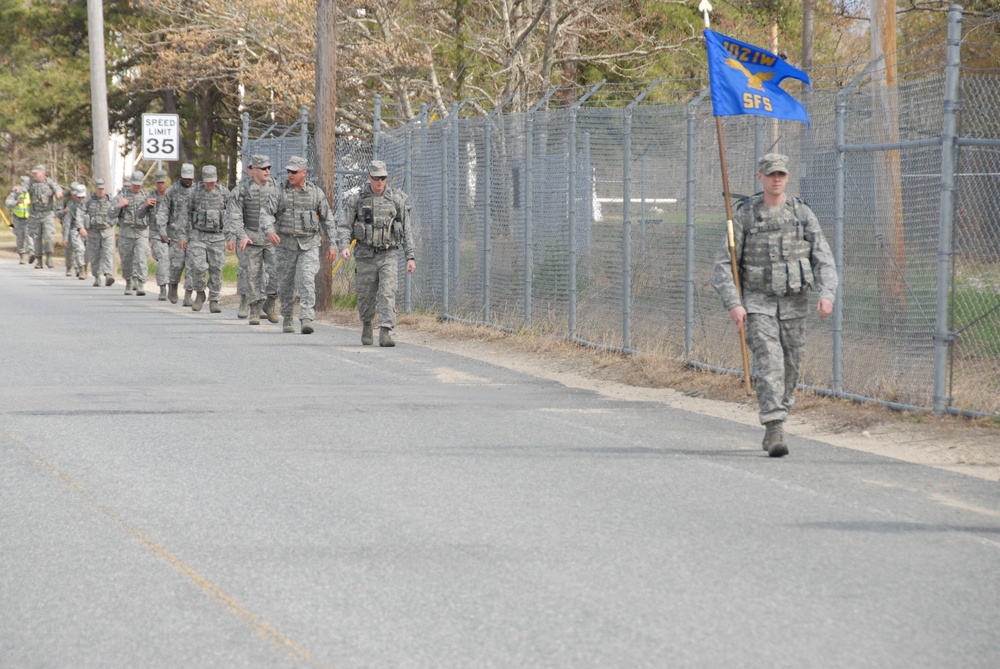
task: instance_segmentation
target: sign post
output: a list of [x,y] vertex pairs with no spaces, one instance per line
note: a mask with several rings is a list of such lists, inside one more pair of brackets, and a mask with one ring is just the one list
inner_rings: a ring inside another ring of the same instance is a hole
[[179,160],[180,132],[179,114],[156,114],[148,113],[142,115],[142,150],[143,158],[149,160],[174,161]]

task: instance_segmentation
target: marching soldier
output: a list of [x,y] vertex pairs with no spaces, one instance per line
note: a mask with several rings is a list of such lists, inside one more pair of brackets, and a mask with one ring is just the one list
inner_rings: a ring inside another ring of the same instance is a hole
[[87,250],[91,273],[95,278],[93,285],[99,286],[104,275],[106,287],[114,284],[115,206],[110,197],[105,191],[105,180],[99,177],[95,182],[95,192],[83,202],[84,232],[79,233],[87,240]]
[[56,202],[63,197],[63,191],[57,183],[46,177],[46,169],[44,165],[36,165],[32,171],[32,180],[29,186],[30,201],[29,233],[34,240],[35,248],[34,255],[36,262],[35,269],[42,269],[44,256],[46,267],[53,268],[52,255],[54,247],[55,223],[54,219]]
[[22,175],[20,185],[14,187],[5,202],[6,206],[12,210],[12,217],[11,221],[15,234],[15,244],[19,259],[19,264],[25,264],[24,256],[31,253],[33,263],[33,255],[31,251],[33,243],[28,232],[28,222],[30,215],[30,178]]
[[[319,270],[319,252],[323,231],[332,240],[334,234],[329,217],[329,206],[326,196],[318,186],[306,180],[308,163],[304,157],[292,156],[286,165],[287,181],[273,191],[262,213],[264,232],[271,243],[276,244],[279,281],[280,311],[283,318],[282,332],[294,333],[293,315],[294,297],[297,290],[299,297],[299,315],[302,334],[312,334],[315,311],[315,277]],[[331,262],[336,256],[336,249],[331,246],[327,256]]]
[[145,295],[144,287],[148,274],[148,223],[149,197],[142,189],[145,177],[142,171],[134,171],[130,179],[130,186],[124,189],[115,197],[116,209],[116,220],[119,227],[119,250],[122,272],[125,282],[125,295],[132,295],[133,288],[138,296]]
[[161,170],[157,170],[154,175],[155,189],[149,196],[147,203],[149,210],[148,242],[150,247],[150,251],[156,263],[155,279],[159,289],[158,301],[167,301],[170,274],[170,258],[168,241],[163,241],[163,235],[158,224],[160,211],[167,206],[166,197],[168,172]]
[[811,287],[819,293],[816,309],[822,319],[832,312],[838,281],[834,260],[817,218],[811,209],[799,199],[785,194],[789,176],[787,155],[769,153],[760,158],[757,178],[763,185],[763,193],[741,200],[733,215],[733,235],[742,290],[742,301],[734,283],[728,240],[724,240],[714,262],[713,284],[738,329],[746,328],[747,342],[753,353],[756,391],[759,404],[759,420],[766,427],[762,448],[773,458],[789,454],[782,427],[792,406],[805,346],[805,318],[809,311],[808,292]]
[[226,258],[226,207],[229,194],[228,189],[218,184],[217,168],[211,164],[202,167],[202,181],[191,189],[189,209],[190,226],[181,233],[181,248],[186,251],[186,270],[191,277],[192,287],[197,294],[191,308],[195,311],[200,311],[206,299],[206,275],[209,293],[210,313],[221,313],[219,302],[221,297],[222,271]]
[[236,249],[239,259],[238,289],[241,294],[240,318],[248,315],[251,326],[259,324],[262,310],[272,324],[278,321],[276,302],[278,287],[274,246],[270,242],[262,226],[262,210],[273,192],[277,187],[276,181],[270,176],[271,162],[267,155],[253,155],[248,170],[252,179],[243,181],[230,195],[229,207],[231,228],[227,245],[231,250]]
[[362,345],[373,345],[373,322],[376,312],[380,318],[379,345],[385,347],[396,346],[391,334],[396,322],[395,295],[398,281],[399,247],[403,246],[407,273],[413,273],[416,268],[412,230],[409,224],[407,195],[403,191],[387,187],[387,170],[384,162],[375,160],[370,164],[368,184],[347,199],[344,216],[337,230],[338,234],[337,245],[344,260],[351,257],[350,240],[358,240],[357,249],[354,254],[359,315],[363,325]]
[[180,181],[171,186],[163,197],[161,205],[156,208],[156,224],[161,241],[169,246],[169,265],[168,298],[171,303],[176,304],[178,300],[178,286],[182,276],[185,276],[183,307],[192,307],[192,287],[190,274],[185,272],[186,264],[186,246],[181,246],[182,230],[185,234],[190,224],[189,210],[195,170],[193,164],[185,163],[181,165]]

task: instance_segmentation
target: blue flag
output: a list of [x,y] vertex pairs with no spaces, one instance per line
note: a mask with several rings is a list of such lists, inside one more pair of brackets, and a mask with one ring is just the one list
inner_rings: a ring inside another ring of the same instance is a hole
[[711,97],[714,116],[726,116],[750,114],[809,123],[808,115],[804,107],[788,93],[778,86],[784,78],[792,78],[809,84],[808,74],[788,64],[778,56],[765,50],[706,29],[702,32],[705,38],[708,58]]

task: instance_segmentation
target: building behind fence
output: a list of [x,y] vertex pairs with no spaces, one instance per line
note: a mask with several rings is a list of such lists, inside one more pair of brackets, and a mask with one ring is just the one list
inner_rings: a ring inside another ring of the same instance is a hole
[[[676,93],[674,103],[643,103],[653,84],[618,106],[590,104],[593,88],[557,105],[544,96],[532,108],[514,113],[501,107],[483,116],[463,117],[456,104],[446,118],[429,119],[426,110],[407,122],[383,131],[377,102],[374,141],[337,144],[337,192],[329,199],[338,211],[345,192],[360,184],[372,156],[388,162],[392,181],[411,195],[419,273],[401,279],[403,307],[514,330],[528,329],[611,350],[665,354],[703,368],[742,373],[737,335],[711,284],[713,258],[724,238],[725,220],[715,121],[707,94]],[[825,394],[939,412],[1000,415],[1000,72],[962,69],[961,46],[992,25],[978,24],[954,9],[946,27],[897,54],[899,70],[910,73],[888,82],[883,60],[873,62],[845,87],[802,95],[812,126],[747,116],[722,120],[733,196],[756,192],[755,159],[773,149],[792,156],[789,190],[809,203],[822,223],[840,269],[841,286],[832,319],[809,319],[810,342],[801,383]],[[313,152],[304,117],[298,128],[252,132],[245,117],[243,154],[268,153],[276,164],[293,154]]]

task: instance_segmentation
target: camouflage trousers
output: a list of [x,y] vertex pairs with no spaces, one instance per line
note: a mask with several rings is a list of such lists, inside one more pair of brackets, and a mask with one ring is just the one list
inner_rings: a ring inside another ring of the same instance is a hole
[[248,244],[244,252],[240,252],[237,244],[238,270],[237,289],[238,294],[247,296],[248,305],[270,296],[276,296],[278,292],[278,278],[276,268],[276,253],[274,247],[264,239],[261,243],[254,239],[254,243]]
[[16,253],[21,254],[30,254],[33,250],[33,242],[28,231],[28,219],[17,218],[16,216],[11,218],[15,234]]
[[315,308],[316,296],[315,279],[320,267],[319,245],[304,250],[300,249],[295,238],[290,236],[283,236],[282,241],[276,248],[277,271],[279,279],[280,314],[284,318],[292,318],[296,291],[299,297],[299,320],[313,320],[315,316]]
[[157,286],[163,286],[169,283],[170,271],[169,246],[158,238],[152,237],[149,240],[150,252],[156,263],[155,277]]
[[91,272],[94,277],[99,277],[103,275],[114,275],[114,261],[115,231],[113,226],[102,230],[92,229],[88,230],[87,245],[88,260],[90,264]]
[[747,317],[747,340],[753,356],[753,375],[759,407],[759,419],[762,424],[776,420],[785,420],[794,403],[794,391],[799,379],[804,350],[805,317],[783,320],[765,314],[749,313]]
[[184,290],[188,291],[192,290],[192,282],[190,273],[185,273],[187,252],[180,247],[180,241],[171,236],[169,243],[169,283],[174,284],[179,284],[183,274],[185,278],[184,285]]
[[226,260],[225,240],[213,241],[206,241],[192,238],[188,243],[186,255],[186,270],[191,280],[192,289],[196,291],[204,291],[207,285],[209,293],[208,297],[210,301],[217,301],[221,298],[222,276],[222,270]]
[[119,235],[119,253],[121,261],[121,269],[123,277],[127,280],[137,281],[140,285],[145,284],[148,276],[148,236],[144,235],[137,237],[127,237]]
[[34,240],[34,254],[38,259],[46,255],[51,256],[54,248],[55,226],[54,214],[50,212],[46,214],[36,215],[33,214],[29,217],[28,232]]
[[64,229],[64,256],[67,269],[72,268],[81,268],[86,262],[86,247],[85,242],[80,236],[78,230],[74,229]]
[[373,321],[377,312],[379,318],[379,326],[393,329],[396,321],[395,298],[398,281],[399,249],[393,249],[381,253],[370,255],[364,251],[355,256],[356,282],[359,315],[362,322]]

